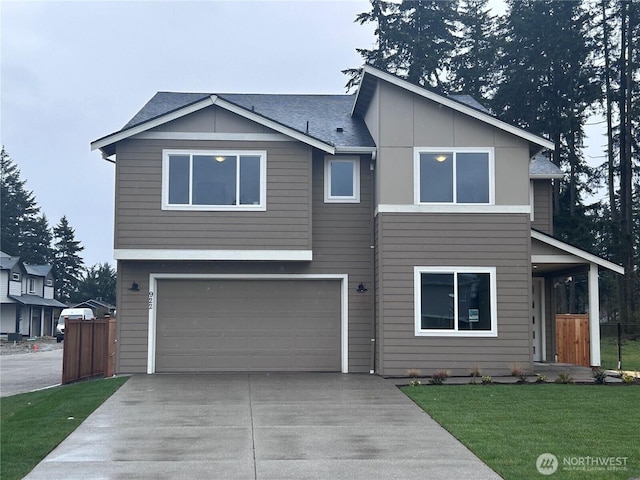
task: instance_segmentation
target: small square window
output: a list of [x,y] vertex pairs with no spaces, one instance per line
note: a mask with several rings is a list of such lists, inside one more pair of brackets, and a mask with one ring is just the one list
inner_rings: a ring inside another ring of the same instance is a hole
[[360,203],[360,165],[358,159],[342,157],[327,157],[325,160],[325,203]]
[[13,281],[20,281],[20,273],[16,272],[12,272],[12,277],[11,277]]

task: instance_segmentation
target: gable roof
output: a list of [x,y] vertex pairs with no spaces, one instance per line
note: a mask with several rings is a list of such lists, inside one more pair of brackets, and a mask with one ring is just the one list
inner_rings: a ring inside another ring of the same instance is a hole
[[24,265],[25,269],[29,275],[44,277],[46,277],[50,272],[53,266],[49,265],[30,265],[25,263]]
[[0,251],[0,269],[3,270],[11,270],[19,261],[19,257],[14,257]]
[[[360,82],[353,107],[353,115],[363,116],[374,93],[378,81],[382,80],[410,92],[433,101],[448,108],[481,121],[528,141],[530,145],[530,151],[532,156],[544,149],[554,150],[553,142],[515,126],[507,123],[493,116],[483,107],[471,97],[455,95],[448,97],[435,92],[391,74],[377,69],[366,64],[363,68]],[[469,101],[470,97],[473,102]]]
[[229,94],[158,92],[122,129],[92,142],[91,149],[100,149],[106,157],[115,153],[115,144],[119,141],[199,110],[214,105],[239,115],[278,132],[330,153],[368,151],[375,150],[375,144],[363,120],[350,115],[355,95],[293,95],[271,94]]

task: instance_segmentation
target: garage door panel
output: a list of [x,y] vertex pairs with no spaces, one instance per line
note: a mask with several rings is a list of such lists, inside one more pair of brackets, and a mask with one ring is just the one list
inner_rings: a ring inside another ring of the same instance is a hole
[[217,280],[159,280],[157,289],[156,336],[156,372],[218,371],[341,371],[341,341],[340,280]]

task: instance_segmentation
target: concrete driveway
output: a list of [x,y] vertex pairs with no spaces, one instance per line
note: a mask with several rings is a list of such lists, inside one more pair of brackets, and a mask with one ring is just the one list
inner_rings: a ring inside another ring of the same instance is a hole
[[237,375],[135,375],[26,477],[31,480],[56,478],[75,479],[325,479],[496,479],[500,478],[398,390],[392,382],[373,375],[311,374],[241,374]]

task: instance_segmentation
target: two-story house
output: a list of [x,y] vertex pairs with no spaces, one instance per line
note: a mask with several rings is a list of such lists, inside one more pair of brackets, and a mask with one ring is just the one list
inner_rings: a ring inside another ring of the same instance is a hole
[[54,334],[55,316],[55,311],[66,307],[66,305],[54,299],[54,281],[51,265],[30,265],[20,261],[20,257],[13,257],[0,251],[0,334],[6,335],[11,334],[30,336],[50,336]]
[[599,365],[598,267],[623,273],[621,267],[560,242],[552,236],[551,182],[562,173],[538,152],[554,148],[550,141],[498,120],[468,96],[443,96],[367,65],[356,95],[286,95],[159,92],[120,130],[91,143],[116,167],[114,256],[118,263],[118,372],[337,371],[404,375],[412,368],[428,374],[443,368],[464,376],[474,366],[489,374],[504,374],[515,362],[532,370],[534,361],[553,361],[555,344],[552,277],[567,271],[589,271],[591,364]]

